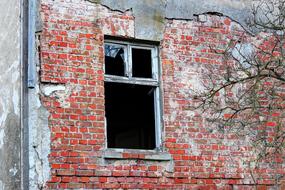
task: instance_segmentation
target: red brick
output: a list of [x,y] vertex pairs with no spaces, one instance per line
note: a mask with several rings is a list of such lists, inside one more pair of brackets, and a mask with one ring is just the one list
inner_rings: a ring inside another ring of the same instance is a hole
[[73,170],[57,170],[57,175],[64,176],[74,176],[75,175],[75,171]]
[[[206,75],[205,67],[215,65],[215,72],[219,75],[222,57],[209,47],[217,47],[222,48],[229,41],[227,37],[238,38],[240,34],[246,35],[240,26],[231,27],[232,21],[229,17],[207,15],[207,22],[200,22],[195,19],[191,20],[165,19],[166,24],[163,33],[163,38],[159,47],[162,77],[161,86],[163,94],[163,129],[162,150],[171,154],[172,161],[164,161],[146,160],[147,152],[124,152],[122,160],[103,158],[106,142],[104,88],[104,35],[111,35],[129,38],[133,38],[133,29],[134,17],[131,12],[127,11],[123,13],[105,8],[99,5],[92,5],[83,1],[79,3],[70,3],[66,0],[59,1],[55,4],[45,0],[41,3],[41,15],[44,23],[40,41],[41,59],[40,78],[42,82],[57,84],[65,84],[69,91],[60,99],[56,93],[49,97],[42,96],[41,101],[50,114],[48,125],[51,130],[51,151],[49,158],[51,170],[47,188],[54,189],[102,189],[106,188],[137,189],[210,189],[253,188],[252,184],[242,184],[249,181],[248,168],[239,162],[244,159],[251,159],[251,147],[244,145],[245,141],[234,134],[223,134],[216,130],[210,130],[208,125],[198,112],[192,115],[189,110],[193,102],[189,95],[189,91],[193,85],[193,79],[199,80],[200,74]],[[270,167],[256,172],[260,175],[266,177],[260,181],[258,188],[262,190],[275,183],[268,178],[275,172],[284,173],[284,167],[279,167],[280,171],[274,171]],[[272,128],[278,125],[274,118],[263,126],[268,129],[268,134],[272,135]],[[276,118],[283,113],[266,113]],[[283,163],[281,158],[275,157],[275,163]],[[233,116],[229,113],[225,113],[225,120]],[[96,15],[92,10],[96,6]],[[218,92],[214,98],[220,98]],[[225,95],[234,96],[229,92]],[[266,82],[264,85],[273,85]]]

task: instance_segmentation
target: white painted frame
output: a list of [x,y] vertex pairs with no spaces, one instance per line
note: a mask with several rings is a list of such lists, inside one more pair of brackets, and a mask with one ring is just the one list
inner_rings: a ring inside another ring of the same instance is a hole
[[[161,102],[160,83],[159,56],[158,47],[154,45],[145,44],[141,43],[134,43],[122,41],[110,40],[105,40],[105,44],[112,45],[112,44],[116,45],[125,46],[127,47],[124,55],[125,61],[125,77],[105,74],[105,82],[112,82],[132,84],[139,85],[151,86],[155,87],[154,96],[154,102],[155,124],[155,138],[156,150],[161,150],[162,140],[162,119]],[[132,48],[140,49],[144,49],[151,50],[151,56],[152,78],[144,78],[132,77]],[[106,140],[107,138],[107,124],[106,127]],[[108,148],[107,143],[106,144],[106,148]],[[105,66],[104,69],[105,72]]]

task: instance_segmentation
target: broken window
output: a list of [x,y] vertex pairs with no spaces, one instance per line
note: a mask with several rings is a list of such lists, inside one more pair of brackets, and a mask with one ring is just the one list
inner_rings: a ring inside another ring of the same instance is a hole
[[118,45],[114,44],[106,44],[105,47],[105,73],[107,74],[120,76],[124,76],[125,70],[125,61],[124,63],[125,57],[124,59],[125,51],[125,47],[123,46]]
[[105,104],[107,135],[107,148],[140,149],[151,150],[160,146],[160,127],[161,123],[160,110],[160,97],[159,92],[157,47],[150,45],[135,44],[123,42],[111,41],[107,41],[105,44]]

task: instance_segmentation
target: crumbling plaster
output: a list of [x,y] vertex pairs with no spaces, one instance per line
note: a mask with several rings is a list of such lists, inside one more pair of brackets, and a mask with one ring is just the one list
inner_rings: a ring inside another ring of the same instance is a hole
[[[40,63],[39,52],[37,48],[34,59],[36,67],[36,71],[35,76],[36,83],[35,88],[30,88],[28,92],[29,110],[28,108],[29,116],[28,122],[29,128],[29,189],[43,189],[47,180],[50,178],[50,169],[48,157],[50,153],[50,147],[51,143],[50,136],[50,130],[48,126],[48,121],[49,113],[45,107],[41,103],[40,97],[42,93],[41,91],[40,84],[38,81],[38,75],[40,67]],[[38,35],[35,43],[36,47],[39,47],[39,43],[38,39]],[[38,24],[40,21],[38,19]]]
[[39,97],[39,86],[36,86],[36,88],[29,91],[29,135],[30,139],[29,144],[29,168],[30,166],[29,175],[29,189],[41,189],[44,187],[45,183],[49,178],[50,172],[49,165],[48,156],[50,152],[50,131],[48,127],[48,118],[49,114],[47,110],[41,105]]
[[[21,75],[20,54],[20,2],[16,0],[2,0],[0,3],[0,16],[1,20],[0,37],[0,50],[1,54],[0,59],[0,80],[1,84],[0,97],[0,190],[5,189],[20,189],[20,175],[21,171],[20,162],[21,137],[20,118]],[[217,12],[227,16],[245,26],[245,21],[249,14],[252,0],[202,0],[200,1],[194,0],[105,0],[85,0],[91,2],[98,3],[111,9],[123,12],[131,10],[135,18],[135,38],[158,41],[162,41],[165,25],[165,19],[182,19],[189,20],[194,19],[196,15],[212,12]],[[49,114],[46,109],[42,106],[39,97],[41,92],[39,82],[35,89],[29,90],[29,136],[30,140],[29,145],[29,149],[30,185],[31,189],[37,189],[43,187],[45,182],[49,177],[49,165],[48,158],[50,143],[50,132],[48,126],[48,118]],[[51,93],[55,91],[62,91],[68,94],[67,87],[61,86],[55,86]],[[36,31],[40,31],[41,21],[37,20],[37,27]],[[51,90],[50,87],[45,90]],[[36,60],[40,59],[36,56]]]
[[[163,40],[164,33],[167,19],[180,19],[191,20],[197,18],[196,15],[216,12],[227,16],[245,26],[245,19],[249,16],[251,0],[222,0],[220,1],[208,0],[201,1],[191,0],[121,0],[85,0],[87,1],[99,4],[113,10],[122,12],[131,11],[135,19],[134,38],[157,41]],[[55,96],[62,100],[62,107],[69,106],[64,104],[65,98],[69,96],[71,87],[67,85],[57,84],[40,84],[38,80],[35,89],[29,89],[29,137],[30,141],[29,145],[30,189],[39,189],[44,187],[45,183],[49,178],[49,174],[50,170],[49,165],[48,156],[50,152],[50,131],[48,127],[48,119],[49,113],[43,106],[40,101],[40,96]],[[36,31],[41,31],[41,23],[39,15],[36,22]],[[34,56],[37,62],[40,59],[36,56]],[[2,134],[0,130],[0,139]],[[38,62],[38,70],[40,66]],[[2,184],[0,180],[0,185]]]
[[16,0],[4,0],[0,2],[0,25],[1,23],[0,32],[0,50],[1,54],[0,59],[0,102],[0,171],[0,190],[5,189],[20,189],[20,177],[21,173],[20,160],[21,135],[20,122],[20,100],[21,90],[20,85],[21,81],[20,72],[21,74],[20,55],[20,2]]
[[86,0],[88,1],[101,4],[113,10],[124,12],[128,10],[132,10],[135,18],[135,38],[148,40],[161,41],[163,37],[163,33],[165,24],[165,19],[180,19],[191,20],[195,18],[195,15],[198,15],[208,13],[218,13],[227,16],[236,21],[246,28],[246,20],[250,15],[250,11],[252,0],[203,0],[199,1],[195,0],[155,0],[157,1],[149,0],[120,0],[119,2],[116,0]]

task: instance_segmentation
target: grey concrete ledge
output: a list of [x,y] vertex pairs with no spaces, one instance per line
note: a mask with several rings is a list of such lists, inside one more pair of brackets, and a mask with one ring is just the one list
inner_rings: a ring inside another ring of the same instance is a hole
[[162,161],[171,161],[172,159],[171,155],[169,153],[165,152],[158,151],[154,150],[144,150],[126,149],[106,149],[103,153],[103,158],[106,159],[139,159],[143,160]]

